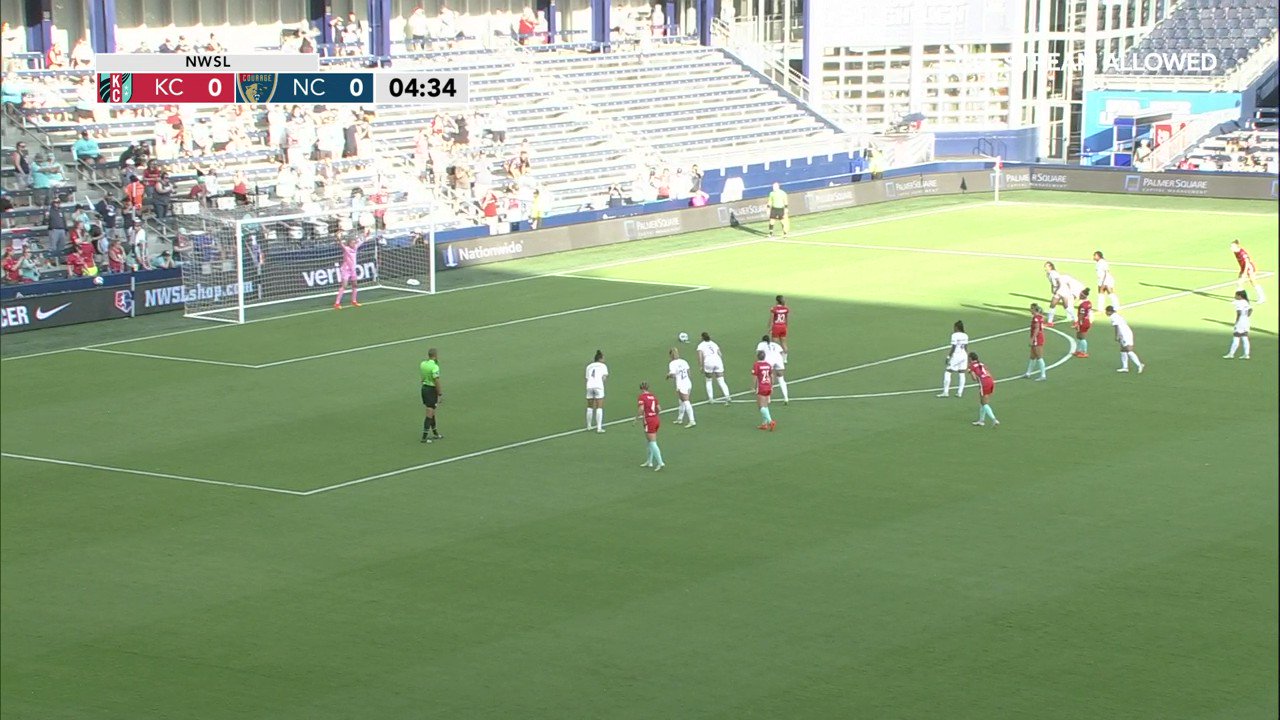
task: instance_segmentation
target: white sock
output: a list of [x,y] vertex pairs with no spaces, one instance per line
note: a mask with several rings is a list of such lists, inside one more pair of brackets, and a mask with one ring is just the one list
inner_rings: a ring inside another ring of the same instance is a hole
[[1133,362],[1137,367],[1141,368],[1143,365],[1138,357],[1135,352],[1131,351],[1126,354]]
[[1244,357],[1249,357],[1250,353],[1250,341],[1248,337],[1241,338],[1244,353]]
[[1129,353],[1122,351],[1121,358],[1121,365],[1122,369],[1128,369],[1129,363]]
[[695,424],[694,413],[692,402],[690,400],[686,400],[681,404],[688,419],[688,424]]
[[1068,302],[1064,311],[1065,313],[1065,317],[1070,320],[1075,317],[1074,307],[1072,303]]
[[959,383],[958,388],[957,397],[962,397],[966,384],[967,375],[964,373],[958,373],[959,379]]
[[1233,338],[1228,354],[1230,356],[1234,356],[1240,345],[1241,337],[1233,337]]
[[784,402],[789,402],[789,396],[787,384],[784,378],[779,377],[778,380],[779,386],[782,392]]
[[1053,323],[1056,313],[1056,305],[1055,307],[1051,307],[1048,315],[1046,319],[1047,323]]
[[597,408],[595,412],[596,412],[596,419],[597,429],[603,429],[603,408]]
[[1111,295],[1111,306],[1118,310],[1120,309],[1120,303],[1118,298],[1118,294],[1113,292]]
[[678,409],[677,417],[675,421],[676,424],[679,424],[683,422],[684,414],[685,414],[684,405],[683,401],[678,402],[677,411]]
[[723,377],[721,377],[716,379],[719,386],[723,393],[726,400],[731,400],[730,396],[731,394],[726,381]]
[[1262,287],[1258,285],[1254,285],[1255,294],[1259,303],[1265,302],[1265,294]]
[[594,408],[587,408],[586,413],[586,426],[588,430],[592,428],[594,413]]
[[706,391],[709,403],[714,401],[713,384],[712,379],[708,378],[705,381]]
[[944,371],[944,376],[942,388],[942,394],[946,396],[949,392],[951,384],[951,377],[952,373],[949,371]]

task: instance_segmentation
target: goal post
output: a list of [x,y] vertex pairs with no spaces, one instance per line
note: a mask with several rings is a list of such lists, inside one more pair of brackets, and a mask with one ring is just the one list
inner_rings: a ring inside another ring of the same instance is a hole
[[991,173],[991,178],[993,190],[993,202],[999,203],[1000,199],[1001,188],[1004,183],[1003,160],[1002,156],[997,156],[983,155],[982,157],[985,161],[990,162],[992,166]]
[[340,272],[344,243],[357,242],[355,275],[360,291],[430,294],[436,291],[435,203],[410,201],[288,214],[270,214],[270,209],[253,208],[210,212],[200,216],[185,218],[178,232],[176,251],[182,259],[183,298],[186,317],[233,323],[245,323],[256,308],[334,296],[341,284]]

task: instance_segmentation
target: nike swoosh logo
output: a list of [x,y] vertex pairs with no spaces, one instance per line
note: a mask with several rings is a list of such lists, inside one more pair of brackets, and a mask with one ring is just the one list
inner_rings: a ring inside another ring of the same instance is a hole
[[36,319],[42,321],[55,315],[71,305],[72,303],[69,302],[64,304],[47,311],[46,311],[39,307],[37,307],[35,314]]

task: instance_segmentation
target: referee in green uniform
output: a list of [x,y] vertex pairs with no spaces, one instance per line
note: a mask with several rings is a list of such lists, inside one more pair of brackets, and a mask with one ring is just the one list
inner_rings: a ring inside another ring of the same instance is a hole
[[768,196],[769,218],[768,231],[769,237],[773,236],[775,223],[780,221],[782,225],[783,239],[789,235],[789,200],[786,192],[782,190],[779,183],[775,182]]
[[442,397],[440,381],[440,368],[438,362],[438,351],[434,348],[430,348],[427,353],[428,358],[420,363],[421,386],[421,396],[425,411],[425,418],[423,424],[422,443],[430,443],[433,439],[437,440],[444,437],[438,432],[436,418],[436,408]]

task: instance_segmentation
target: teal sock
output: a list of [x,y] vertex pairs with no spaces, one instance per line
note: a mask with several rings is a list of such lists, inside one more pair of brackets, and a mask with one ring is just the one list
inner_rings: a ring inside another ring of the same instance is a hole
[[764,423],[768,424],[772,422],[770,410],[769,406],[761,407],[761,413]]
[[1029,361],[1028,367],[1026,373],[1028,376],[1032,374],[1036,366],[1036,362],[1034,358]]
[[988,417],[994,422],[996,419],[994,412],[990,405],[982,405],[984,414]]
[[647,454],[646,463],[652,464],[654,460],[654,451],[655,443],[649,441],[647,448]]
[[1045,377],[1046,373],[1046,364],[1044,359],[1041,358],[1036,361],[1037,368],[1041,377]]
[[650,455],[653,460],[655,465],[662,465],[663,463],[661,452],[656,441],[650,441],[649,445],[650,449]]
[[1088,350],[1088,340],[1083,338],[1078,340],[1078,348],[1080,352],[1087,354]]
[[978,421],[981,422],[985,421],[986,411],[987,405],[980,405]]

